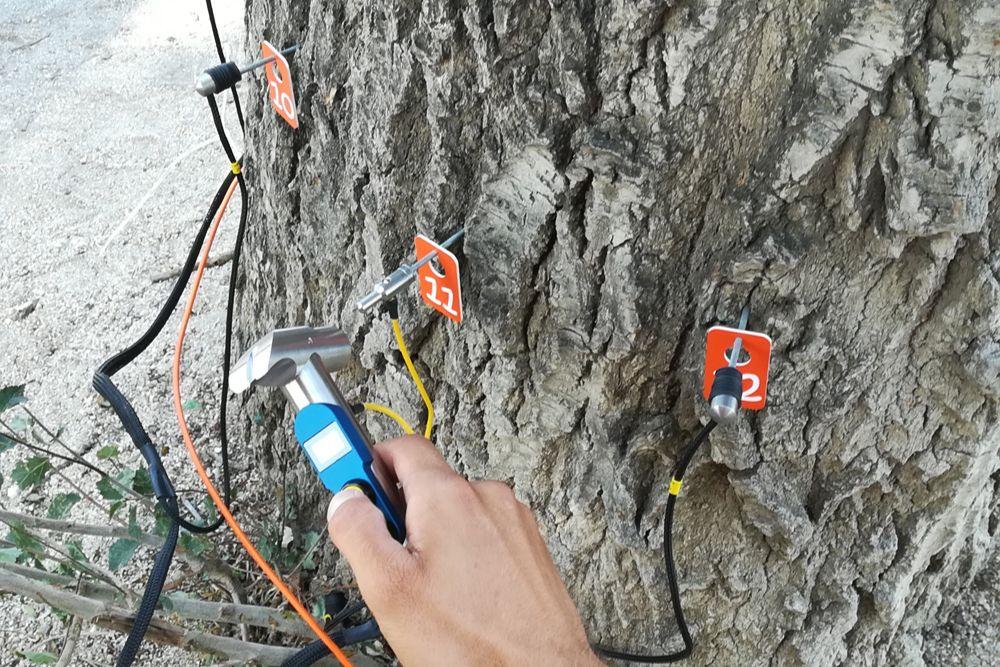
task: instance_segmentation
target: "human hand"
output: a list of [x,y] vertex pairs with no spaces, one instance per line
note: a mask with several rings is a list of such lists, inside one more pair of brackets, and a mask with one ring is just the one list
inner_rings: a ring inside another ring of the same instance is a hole
[[516,499],[508,485],[492,481],[469,482],[454,472],[430,442],[415,435],[375,445],[382,461],[399,482],[407,504],[406,517],[407,544],[401,545],[391,537],[382,514],[359,489],[345,489],[334,496],[328,508],[329,536],[351,565],[364,598],[400,661],[408,667],[427,665],[601,665],[590,648],[580,617],[550,556],[531,511]]

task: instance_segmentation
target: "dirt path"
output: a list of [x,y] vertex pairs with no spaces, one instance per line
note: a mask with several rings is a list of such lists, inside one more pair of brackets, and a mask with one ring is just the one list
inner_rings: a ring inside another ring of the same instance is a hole
[[[7,0],[0,4],[0,53],[5,54],[4,113],[0,115],[0,258],[0,386],[26,383],[30,408],[49,425],[64,427],[64,438],[74,448],[92,451],[112,442],[133,456],[109,409],[98,405],[89,380],[100,360],[132,341],[148,324],[171,284],[152,278],[179,267],[204,212],[227,168],[203,100],[191,90],[197,72],[217,60],[203,3],[178,3],[168,0],[77,2],[70,0]],[[205,433],[214,421],[228,265],[208,270],[187,353],[186,395],[207,405],[196,417]],[[170,322],[163,337],[120,380],[156,441],[168,445],[179,445],[169,398],[168,372],[177,322]],[[0,599],[0,665],[18,664],[17,651],[60,650],[66,629],[47,607],[7,596]],[[122,640],[119,636],[85,626],[73,664],[112,664]],[[0,459],[2,506],[15,511],[39,512],[37,501],[19,494],[10,480],[11,468],[23,455],[11,450]],[[230,58],[242,42],[242,1],[216,0],[216,9]],[[192,664],[193,655],[157,648],[144,654],[143,664]],[[123,572],[141,588],[152,555],[144,550]],[[99,524],[107,520],[81,503],[73,509],[72,518]],[[230,217],[215,245],[221,251],[231,248],[235,219]],[[41,490],[47,496],[66,490],[51,478]],[[179,448],[167,461],[173,471],[182,468]],[[94,475],[82,477],[85,488],[93,488]],[[176,485],[191,486],[177,472]]]

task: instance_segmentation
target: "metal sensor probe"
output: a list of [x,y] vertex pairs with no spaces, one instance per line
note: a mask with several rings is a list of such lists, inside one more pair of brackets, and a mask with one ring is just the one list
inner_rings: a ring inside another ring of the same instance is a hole
[[[416,262],[402,265],[386,277],[367,294],[357,301],[356,306],[359,311],[366,312],[392,297],[416,278],[418,269],[428,263],[438,254],[435,249]],[[462,228],[440,244],[443,248],[448,248],[464,236],[465,230]]]
[[[713,420],[720,424],[728,424],[735,420],[741,406],[742,388],[742,374],[737,367],[742,353],[742,338],[737,337],[732,345],[728,366],[719,369],[716,373],[711,387],[709,411]],[[748,322],[750,311],[749,306],[745,306],[742,311],[738,328],[745,331]]]
[[352,409],[331,376],[331,372],[344,368],[351,360],[351,347],[348,337],[337,327],[316,328],[301,326],[276,330],[257,341],[239,360],[230,373],[230,386],[237,394],[255,385],[281,388],[296,414],[294,425],[295,436],[324,486],[334,494],[349,485],[361,489],[383,513],[390,531],[400,543],[405,539],[404,504],[395,484],[390,480],[380,461],[373,452],[371,440],[356,419]]
[[[244,74],[259,68],[275,60],[275,55],[252,62],[242,67],[233,62],[222,63],[207,69],[198,76],[195,88],[196,92],[206,97],[223,91],[233,86],[241,79]],[[291,54],[299,49],[300,45],[296,44],[280,52],[286,56]]]

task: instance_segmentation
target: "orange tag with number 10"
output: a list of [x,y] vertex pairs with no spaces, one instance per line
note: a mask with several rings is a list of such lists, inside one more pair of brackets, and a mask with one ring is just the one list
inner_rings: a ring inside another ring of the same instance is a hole
[[[418,268],[419,289],[422,298],[428,305],[457,323],[462,322],[462,303],[459,264],[455,255],[423,235],[416,235],[415,240],[416,257],[418,261],[435,249],[437,252],[435,258]],[[436,258],[444,273],[438,272],[433,265]]]
[[262,56],[266,58],[274,56],[275,60],[264,65],[268,87],[268,95],[272,106],[279,115],[294,129],[298,129],[297,111],[293,86],[289,66],[285,57],[267,41],[261,41]]
[[741,338],[743,350],[747,356],[745,360],[737,362],[737,367],[743,375],[741,407],[748,410],[762,410],[765,406],[772,341],[766,334],[723,326],[713,326],[707,333],[704,385],[703,389],[704,397],[708,400],[716,371],[729,364],[729,353],[737,338]]

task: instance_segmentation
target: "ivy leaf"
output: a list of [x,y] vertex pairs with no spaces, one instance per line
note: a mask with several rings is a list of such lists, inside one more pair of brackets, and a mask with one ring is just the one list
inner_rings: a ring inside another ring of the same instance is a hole
[[13,480],[21,489],[25,489],[40,485],[44,481],[46,474],[51,467],[47,458],[40,456],[36,456],[20,462],[16,465],[11,474]]
[[15,563],[24,556],[24,552],[20,549],[16,547],[11,547],[7,548],[0,548],[0,563]]
[[49,507],[47,513],[48,518],[55,519],[61,519],[65,517],[73,506],[81,500],[81,496],[76,493],[63,493],[56,495]]
[[317,568],[317,565],[313,559],[315,553],[314,548],[316,545],[320,538],[320,533],[313,531],[309,531],[304,536],[304,549],[307,556],[302,562],[302,568],[308,570],[313,570]]
[[116,571],[129,562],[133,556],[139,545],[139,543],[133,540],[125,538],[120,538],[113,543],[109,549],[108,554],[108,558],[109,566],[112,571]]
[[58,657],[51,653],[47,652],[26,652],[21,654],[25,659],[34,664],[38,664],[45,665],[54,664],[58,661]]
[[117,458],[120,453],[118,447],[113,445],[107,445],[98,450],[96,454],[97,458],[103,460]]
[[4,453],[3,452],[14,447],[16,443],[8,437],[4,435],[0,434],[0,453]]
[[27,401],[24,394],[25,385],[17,385],[3,388],[0,392],[0,414],[7,409]]

